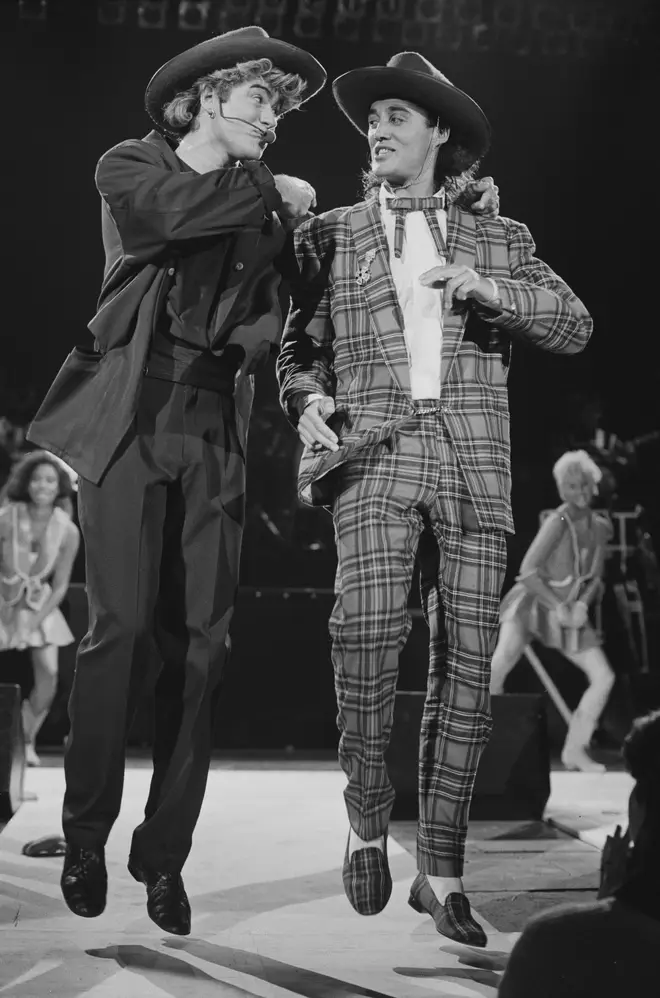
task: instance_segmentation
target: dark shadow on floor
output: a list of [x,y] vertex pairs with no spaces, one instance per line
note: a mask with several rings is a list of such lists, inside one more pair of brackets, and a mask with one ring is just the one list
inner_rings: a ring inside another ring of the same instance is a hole
[[453,980],[470,982],[491,988],[497,989],[500,982],[500,974],[488,970],[452,968],[443,967],[437,968],[422,968],[396,967],[392,969],[396,974],[419,981],[430,980]]
[[[344,895],[340,866],[335,869],[306,874],[282,880],[242,885],[195,896],[191,901],[193,909],[193,918],[213,916],[214,932],[233,926],[243,917],[250,917],[287,907]],[[414,862],[407,853],[400,853],[390,857],[390,870],[394,881],[409,878],[411,883],[415,876]],[[349,903],[346,899],[347,912]]]
[[389,998],[380,992],[349,983],[330,976],[294,966],[268,957],[261,954],[193,939],[168,939],[163,942],[166,947],[182,951],[214,965],[245,973],[272,985],[288,990],[305,998],[373,998]]
[[91,949],[86,951],[89,956],[114,961],[121,968],[126,969],[165,989],[175,998],[190,998],[192,993],[197,998],[216,998],[220,994],[229,998],[253,998],[255,993],[225,981],[221,981],[185,960],[142,945],[117,945],[99,949]]

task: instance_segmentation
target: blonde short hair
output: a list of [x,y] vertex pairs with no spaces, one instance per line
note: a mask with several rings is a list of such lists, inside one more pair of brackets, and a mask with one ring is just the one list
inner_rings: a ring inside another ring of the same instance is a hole
[[553,468],[553,474],[557,487],[559,488],[568,475],[575,470],[586,476],[590,477],[595,485],[599,483],[602,477],[602,471],[585,450],[581,450],[565,452],[556,462]]
[[227,101],[233,88],[254,80],[262,80],[275,95],[274,106],[275,113],[280,116],[299,106],[308,84],[298,75],[284,72],[274,67],[270,59],[265,58],[240,63],[233,67],[213,72],[199,78],[187,90],[177,93],[173,99],[163,107],[163,118],[170,131],[180,136],[196,127],[196,120],[201,104],[201,96],[207,87],[212,87],[221,103]]

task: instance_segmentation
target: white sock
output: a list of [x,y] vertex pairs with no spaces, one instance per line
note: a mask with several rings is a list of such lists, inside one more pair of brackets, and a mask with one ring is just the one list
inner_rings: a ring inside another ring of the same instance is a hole
[[426,874],[426,878],[438,901],[444,905],[448,894],[455,892],[458,893],[464,893],[462,881],[460,878],[434,876]]
[[350,831],[349,846],[349,859],[353,852],[359,849],[368,848],[378,848],[384,853],[384,835],[374,840],[367,841],[360,838],[351,827]]

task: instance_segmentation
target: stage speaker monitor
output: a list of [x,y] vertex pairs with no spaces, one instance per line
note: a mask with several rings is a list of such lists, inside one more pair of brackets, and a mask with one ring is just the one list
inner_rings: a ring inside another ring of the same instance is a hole
[[14,684],[0,684],[0,822],[7,823],[15,813],[23,800],[23,789],[25,758],[21,716],[21,687]]
[[[492,696],[493,732],[480,760],[470,812],[470,820],[541,820],[550,794],[550,757],[544,696],[537,694],[507,694]],[[386,759],[389,775],[396,794],[391,820],[418,820],[418,797],[417,782],[420,729],[425,693],[402,691],[396,694],[393,728]]]

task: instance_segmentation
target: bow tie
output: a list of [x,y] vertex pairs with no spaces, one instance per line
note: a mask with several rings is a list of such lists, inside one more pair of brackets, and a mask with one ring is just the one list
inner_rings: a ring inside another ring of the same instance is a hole
[[387,208],[395,214],[394,252],[397,258],[401,257],[403,248],[405,216],[407,212],[422,211],[434,240],[435,246],[439,255],[446,256],[446,245],[437,218],[437,210],[445,210],[445,197],[444,191],[438,196],[418,198],[395,198],[386,201]]

